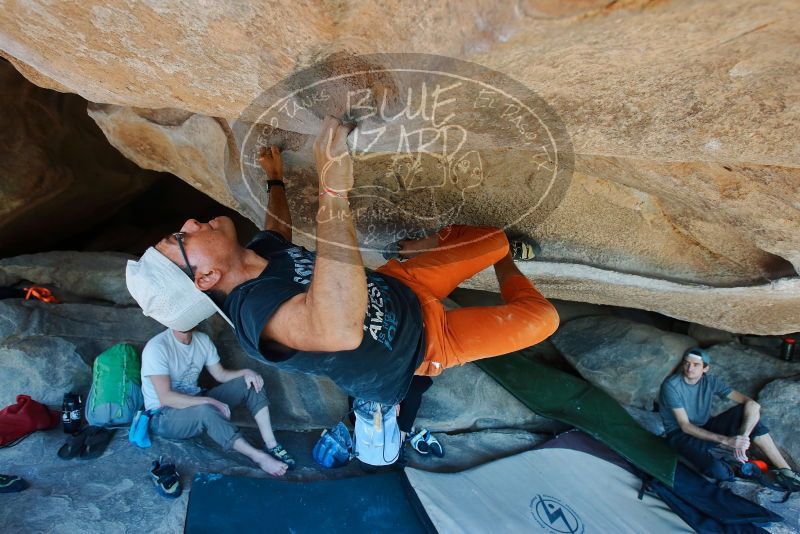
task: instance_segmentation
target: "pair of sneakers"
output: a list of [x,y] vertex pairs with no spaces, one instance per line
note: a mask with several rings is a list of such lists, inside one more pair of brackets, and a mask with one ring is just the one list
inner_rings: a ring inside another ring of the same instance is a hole
[[413,427],[406,440],[411,444],[411,447],[419,453],[423,455],[433,454],[433,455],[441,459],[445,455],[444,450],[441,444],[430,431],[424,428],[417,431]]

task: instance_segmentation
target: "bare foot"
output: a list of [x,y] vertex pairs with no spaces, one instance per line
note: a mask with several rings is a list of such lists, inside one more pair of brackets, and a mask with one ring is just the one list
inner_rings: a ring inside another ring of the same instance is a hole
[[253,460],[259,465],[259,467],[264,471],[272,476],[279,477],[284,475],[288,469],[288,465],[275,459],[265,453],[263,453]]

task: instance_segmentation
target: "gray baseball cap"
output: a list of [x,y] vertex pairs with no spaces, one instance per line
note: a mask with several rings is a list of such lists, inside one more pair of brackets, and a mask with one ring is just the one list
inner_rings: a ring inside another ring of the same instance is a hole
[[687,350],[684,355],[684,360],[689,359],[698,359],[702,361],[705,365],[709,365],[711,360],[710,356],[707,351],[699,347],[694,347]]

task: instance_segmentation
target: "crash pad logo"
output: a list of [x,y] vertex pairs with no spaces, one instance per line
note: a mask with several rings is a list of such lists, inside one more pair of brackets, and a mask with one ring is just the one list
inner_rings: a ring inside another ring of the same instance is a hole
[[540,526],[550,533],[565,534],[582,534],[584,531],[584,526],[578,515],[567,505],[557,498],[547,495],[540,494],[535,497],[530,504],[531,513]]
[[469,62],[426,54],[387,54],[362,55],[336,54],[281,81],[256,99],[232,126],[237,153],[229,153],[228,182],[236,197],[250,201],[251,218],[262,219],[267,206],[264,174],[257,161],[260,148],[276,143],[284,153],[287,193],[293,213],[293,230],[310,238],[319,216],[316,209],[318,192],[311,147],[325,115],[329,114],[357,124],[347,140],[354,167],[355,185],[349,196],[361,248],[380,250],[384,245],[404,238],[426,236],[449,224],[485,224],[524,231],[545,219],[560,203],[570,183],[574,162],[571,142],[563,123],[554,111],[529,88],[499,72]]

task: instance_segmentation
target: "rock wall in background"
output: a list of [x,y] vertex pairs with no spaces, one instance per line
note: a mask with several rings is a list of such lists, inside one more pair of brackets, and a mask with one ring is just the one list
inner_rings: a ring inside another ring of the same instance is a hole
[[153,184],[159,174],[138,167],[127,160],[107,142],[102,133],[86,114],[86,101],[76,95],[53,92],[34,87],[6,61],[0,59],[0,160],[0,257],[11,251],[41,251],[55,246],[63,239],[87,229],[108,217],[133,197]]
[[[800,145],[796,140],[800,88],[799,15],[794,1],[763,2],[754,0],[669,2],[519,1],[507,6],[481,0],[383,7],[367,1],[263,4],[256,1],[197,7],[175,0],[157,5],[83,2],[49,3],[37,1],[14,3],[0,13],[0,50],[30,80],[42,86],[79,93],[91,101],[90,114],[114,146],[141,167],[173,173],[256,222],[263,219],[264,194],[245,192],[235,171],[239,154],[232,128],[253,99],[289,75],[325,59],[379,52],[424,52],[469,60],[514,78],[541,96],[565,124],[574,154],[574,174],[558,205],[544,218],[519,221],[517,228],[541,242],[543,262],[524,266],[546,295],[562,299],[636,307],[735,332],[773,334],[800,331],[800,230]],[[501,178],[519,171],[519,162],[509,157],[490,168],[494,178],[460,211],[459,222],[503,225],[511,211],[534,200]],[[310,133],[301,129],[276,131],[268,141],[282,144],[286,157],[290,197],[300,230],[311,231],[314,177],[309,155]],[[470,286],[495,289],[492,276],[478,276]]]

